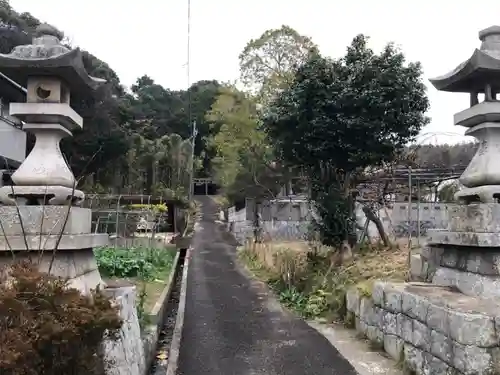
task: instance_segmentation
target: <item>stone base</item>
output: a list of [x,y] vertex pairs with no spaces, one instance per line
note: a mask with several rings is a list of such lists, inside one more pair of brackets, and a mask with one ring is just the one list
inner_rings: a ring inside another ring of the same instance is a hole
[[347,293],[347,311],[354,319],[357,330],[381,347],[395,360],[404,362],[405,367],[417,375],[430,374],[466,374],[485,375],[498,373],[500,358],[500,300],[465,296],[449,288],[419,283],[393,284],[376,282],[371,297],[362,297],[355,288]]
[[57,247],[58,251],[78,250],[78,249],[99,247],[108,245],[109,241],[109,235],[105,233],[103,234],[80,234],[76,235],[68,234],[64,234],[59,241],[59,235],[58,234],[48,235],[30,235],[2,236],[0,233],[0,253],[14,251],[24,251],[28,250],[33,251],[38,251],[42,250],[47,251],[52,251],[56,246],[59,243]]
[[449,223],[448,230],[452,232],[466,232],[489,233],[496,233],[500,232],[500,204],[496,203],[473,203],[475,204],[463,205],[453,205],[448,208],[448,221]]
[[436,230],[430,229],[427,233],[427,243],[437,245],[443,245],[487,247],[500,247],[500,204],[496,203],[473,203],[466,205],[454,205],[450,207],[447,213],[449,223],[447,229],[442,229]]
[[496,233],[488,232],[490,233],[470,232],[453,232],[446,230],[428,230],[427,235],[427,243],[433,245],[450,245],[472,247],[472,246],[481,247],[500,247],[500,232]]
[[[484,248],[461,246],[428,245],[422,249],[420,256],[421,263],[413,261],[412,274],[414,278],[422,280],[443,286],[451,286],[456,288],[466,295],[488,297],[500,297],[500,248]],[[416,270],[417,265],[420,265],[420,270]]]
[[0,202],[6,205],[67,205],[70,200],[72,205],[80,205],[83,201],[85,196],[82,191],[63,186],[5,186],[0,188]]
[[[0,206],[0,222],[2,223],[4,234],[10,236],[24,233],[29,235],[40,234],[40,233],[48,235],[54,234],[56,235],[62,232],[65,234],[86,234],[91,233],[92,213],[91,209],[65,206]],[[65,225],[65,217],[68,216],[67,220]]]
[[477,203],[499,203],[500,193],[500,185],[487,185],[483,186],[466,188],[455,193],[455,199],[462,203],[466,204]]
[[431,251],[434,255],[433,258],[437,260],[439,266],[457,269],[461,271],[474,273],[479,275],[496,277],[500,276],[500,248],[495,248],[483,249],[475,247],[467,247],[463,246],[451,247],[441,247],[427,246],[422,252],[423,255],[429,258]]
[[[85,249],[61,251],[56,252],[51,270],[52,275],[68,279],[68,285],[86,294],[92,289],[96,289],[98,286],[102,288],[104,284],[101,278],[93,252],[91,248],[85,248]],[[28,252],[24,251],[15,253],[15,261],[29,260],[38,265],[40,271],[44,272],[48,272],[52,258],[52,251],[46,251],[42,254],[39,252]],[[0,252],[0,267],[9,267],[14,260],[10,252]]]

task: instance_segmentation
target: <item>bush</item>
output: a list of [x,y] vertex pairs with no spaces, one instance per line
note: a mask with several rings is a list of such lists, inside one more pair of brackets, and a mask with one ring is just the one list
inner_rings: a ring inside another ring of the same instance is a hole
[[20,263],[13,265],[0,284],[0,369],[1,375],[84,375],[91,374],[104,375],[106,367],[102,349],[102,339],[116,340],[122,323],[117,308],[113,306],[107,297],[97,291],[88,296],[82,296],[78,290],[68,288],[66,280],[42,273],[29,263]]

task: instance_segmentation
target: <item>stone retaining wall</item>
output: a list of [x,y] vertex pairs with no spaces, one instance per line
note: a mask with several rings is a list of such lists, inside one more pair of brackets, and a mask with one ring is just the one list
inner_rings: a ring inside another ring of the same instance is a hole
[[144,351],[136,306],[136,286],[128,286],[130,287],[108,288],[103,291],[110,297],[113,298],[115,302],[119,307],[120,316],[123,320],[119,339],[116,341],[105,341],[104,347],[106,358],[112,365],[106,371],[107,375],[140,375],[146,373],[146,367]]
[[385,351],[394,359],[403,364],[406,369],[417,375],[431,374],[436,375],[500,375],[500,305],[495,301],[465,296],[448,288],[419,283],[395,284],[376,282],[371,297],[364,296],[356,289],[351,289],[347,294],[347,302],[348,319],[354,319],[355,329]]

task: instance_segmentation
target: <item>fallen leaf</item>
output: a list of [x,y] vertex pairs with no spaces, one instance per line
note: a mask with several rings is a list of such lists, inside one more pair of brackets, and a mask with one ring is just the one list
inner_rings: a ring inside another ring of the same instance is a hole
[[164,360],[165,360],[169,357],[168,356],[166,352],[162,352],[157,355],[157,359]]

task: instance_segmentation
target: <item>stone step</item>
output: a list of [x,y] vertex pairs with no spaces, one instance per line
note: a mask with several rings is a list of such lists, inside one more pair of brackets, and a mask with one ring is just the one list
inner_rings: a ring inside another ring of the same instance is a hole
[[500,300],[466,296],[448,287],[440,287],[425,283],[412,283],[396,284],[376,282],[374,286],[372,296],[363,296],[354,288],[347,293],[347,310],[355,320],[356,329],[372,341],[383,347],[386,352],[396,360],[404,362],[405,366],[419,375],[431,373],[436,374],[447,374],[451,373],[471,375],[490,374],[497,370],[500,362]]

